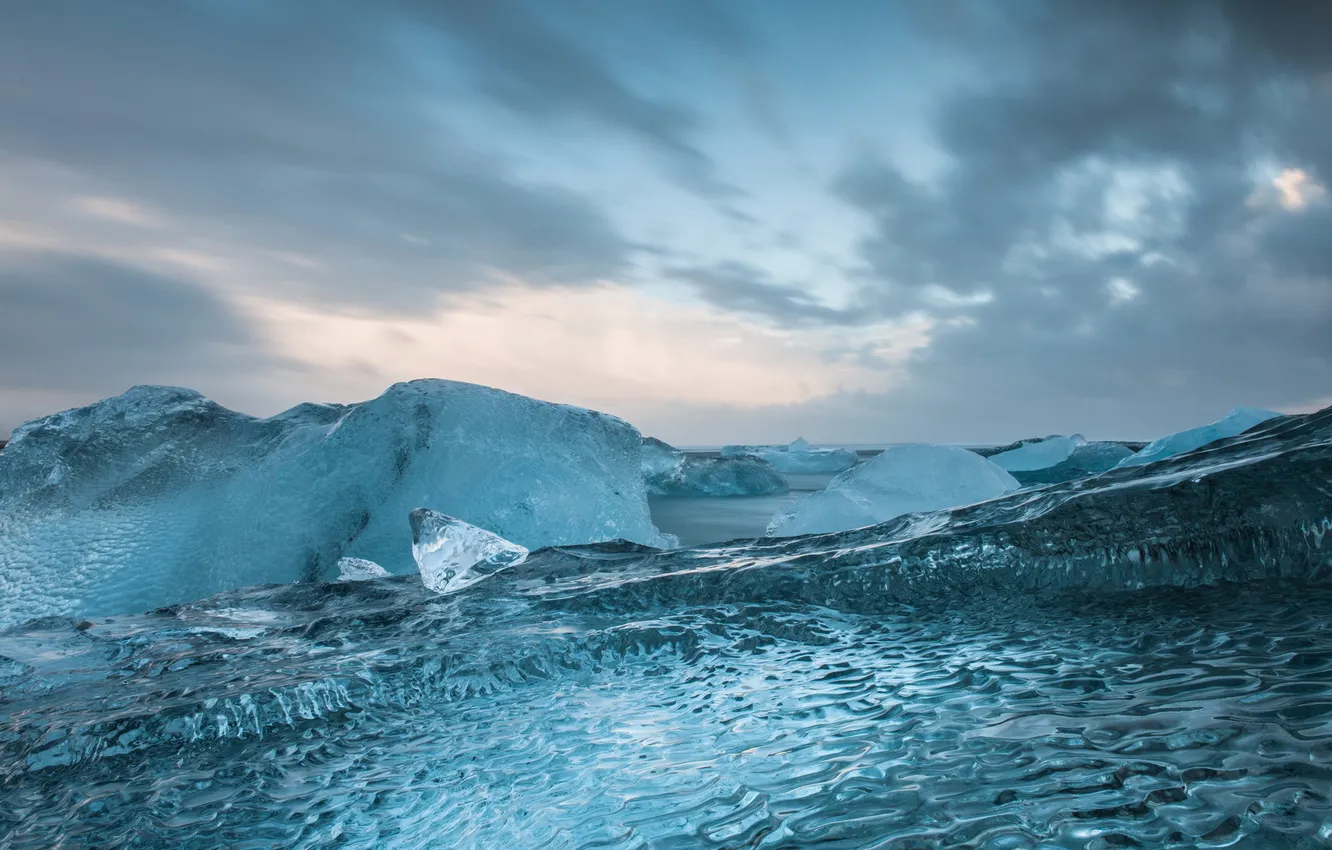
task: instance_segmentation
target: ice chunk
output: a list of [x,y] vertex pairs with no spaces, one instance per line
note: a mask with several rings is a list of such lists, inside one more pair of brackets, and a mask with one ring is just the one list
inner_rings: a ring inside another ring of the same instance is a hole
[[772,465],[778,472],[790,474],[838,473],[854,466],[861,460],[855,451],[845,448],[814,448],[803,438],[799,438],[788,445],[779,446],[730,445],[722,448],[721,453],[723,457],[756,457]]
[[1025,441],[1014,448],[989,456],[989,460],[1002,468],[1011,472],[1043,469],[1054,466],[1068,459],[1077,448],[1087,442],[1080,434],[1071,436],[1052,436],[1037,440]]
[[337,581],[361,581],[390,576],[391,574],[375,562],[360,558],[344,557],[339,560],[337,565],[339,573]]
[[45,614],[87,616],[143,610],[250,584],[334,578],[341,556],[370,559],[396,575],[415,571],[405,516],[418,505],[440,510],[529,548],[618,539],[656,546],[673,545],[651,522],[641,470],[641,435],[619,418],[463,383],[425,379],[396,385],[374,400],[348,406],[306,404],[266,420],[235,413],[187,389],[144,386],[90,406],[53,415],[20,427],[0,457],[0,627]]
[[452,593],[474,584],[507,567],[522,563],[528,556],[527,549],[459,519],[428,509],[416,509],[411,512],[412,549],[424,586],[437,593]]
[[645,437],[642,467],[649,495],[719,497],[765,495],[788,492],[789,484],[769,463],[755,457],[739,456],[716,458],[692,457],[659,440]]
[[916,444],[890,447],[874,458],[837,476],[826,488],[797,500],[774,517],[767,529],[768,535],[785,536],[842,531],[876,524],[903,514],[938,510],[989,500],[1021,486],[1015,478],[999,466],[969,450],[951,446]]
[[687,458],[669,474],[648,481],[649,491],[652,495],[723,497],[767,495],[785,493],[790,489],[785,478],[766,462],[755,457],[729,457],[725,458]]
[[1133,451],[1121,443],[1113,442],[1088,442],[1075,449],[1065,461],[1043,469],[1011,472],[1023,486],[1052,484],[1096,475],[1113,468],[1122,460],[1132,455]]
[[1153,441],[1136,454],[1121,461],[1118,466],[1131,466],[1149,463],[1196,449],[1220,439],[1236,436],[1260,423],[1283,415],[1273,411],[1244,407],[1236,407],[1224,418],[1208,425],[1171,434]]

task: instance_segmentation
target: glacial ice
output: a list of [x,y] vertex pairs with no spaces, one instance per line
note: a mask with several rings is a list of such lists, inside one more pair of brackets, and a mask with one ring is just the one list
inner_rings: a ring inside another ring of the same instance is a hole
[[642,466],[646,487],[650,495],[661,496],[724,497],[768,495],[788,492],[789,486],[787,480],[767,462],[755,457],[741,456],[715,458],[690,456],[655,438],[645,438]]
[[340,557],[372,559],[394,574],[415,572],[406,515],[415,507],[435,508],[529,548],[619,539],[650,545],[672,544],[651,522],[640,466],[641,437],[634,428],[616,417],[463,383],[425,379],[395,385],[375,400],[353,405],[304,404],[265,420],[230,411],[189,389],[139,386],[119,396],[20,426],[0,457],[0,627],[33,617],[55,614],[86,616],[133,611],[188,600],[242,585],[335,577]]
[[361,581],[390,576],[391,574],[381,566],[375,562],[360,558],[344,557],[337,562],[338,574],[337,581]]
[[803,438],[798,438],[790,444],[783,446],[739,445],[729,445],[722,448],[721,453],[722,457],[756,457],[769,463],[779,472],[785,474],[805,474],[838,473],[851,468],[861,461],[855,450],[844,448],[814,448]]
[[774,516],[767,529],[768,536],[788,536],[843,531],[877,524],[904,514],[939,510],[989,500],[1021,486],[1013,476],[990,461],[967,449],[941,445],[915,444],[890,447],[874,458],[837,476],[825,488],[797,500]]
[[522,563],[529,556],[527,549],[459,519],[428,509],[416,509],[411,512],[412,549],[424,586],[434,592],[442,594],[453,593],[485,579],[502,569]]
[[1096,441],[1078,446],[1065,460],[1052,466],[1040,469],[1012,471],[1013,476],[1024,486],[1043,485],[1073,480],[1099,474],[1113,468],[1122,460],[1132,455],[1133,451],[1120,443]]
[[1054,466],[1067,460],[1075,450],[1087,442],[1080,434],[1072,436],[1052,436],[1037,440],[1026,441],[1015,448],[996,454],[990,455],[988,459],[1002,468],[1010,472],[1037,470]]
[[1327,843],[1332,653],[1332,410],[1283,420],[1212,450],[847,532],[667,552],[611,543],[535,550],[523,565],[441,600],[413,576],[394,581],[260,585],[144,614],[84,621],[48,617],[0,634],[0,788],[0,833],[13,850],[90,846],[345,848],[375,850],[430,846],[580,847],[963,847],[1321,847]]
[[1120,461],[1119,466],[1131,466],[1149,463],[1194,450],[1220,439],[1236,436],[1261,423],[1283,415],[1277,412],[1247,407],[1236,407],[1226,416],[1211,424],[1171,434],[1157,439],[1132,456]]

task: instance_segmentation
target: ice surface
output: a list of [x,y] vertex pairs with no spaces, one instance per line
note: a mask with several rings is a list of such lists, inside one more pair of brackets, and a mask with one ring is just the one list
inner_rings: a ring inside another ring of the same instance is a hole
[[1052,436],[1037,440],[1027,441],[1013,449],[989,456],[989,460],[1009,472],[1037,470],[1054,466],[1068,459],[1075,450],[1087,442],[1080,434],[1071,436]]
[[650,495],[663,496],[725,497],[767,495],[787,492],[789,486],[785,478],[768,463],[756,457],[740,456],[716,458],[692,457],[655,438],[645,438],[642,466],[647,489]]
[[1131,466],[1149,463],[1194,450],[1220,439],[1236,436],[1261,423],[1283,415],[1273,411],[1244,407],[1236,407],[1225,417],[1211,424],[1167,435],[1152,442],[1136,454],[1121,461],[1119,466]]
[[433,847],[896,847],[1159,847],[1314,848],[1328,845],[1332,686],[1332,411],[1283,420],[1214,450],[838,534],[663,553],[621,544],[535,550],[524,564],[443,599],[416,580],[255,586],[169,609],[87,623],[51,617],[0,635],[0,835],[11,850],[63,847],[275,847],[368,850]]
[[938,445],[918,444],[891,447],[865,463],[839,475],[822,491],[817,491],[797,500],[774,517],[767,530],[768,535],[785,536],[842,531],[877,524],[904,514],[938,510],[992,499],[1021,485],[1012,475],[978,454],[962,448]]
[[411,511],[412,551],[425,587],[439,594],[452,593],[474,584],[507,567],[523,563],[529,554],[527,549],[459,519],[426,508]]
[[814,448],[803,438],[798,438],[789,445],[780,446],[729,445],[722,448],[721,453],[722,457],[756,457],[772,465],[778,472],[786,474],[812,474],[841,472],[854,466],[861,460],[854,450],[843,448]]
[[338,572],[338,581],[361,581],[390,576],[391,574],[375,562],[359,558],[344,557],[337,562]]
[[139,386],[120,396],[20,426],[0,457],[0,626],[48,614],[87,616],[152,608],[250,584],[336,577],[340,557],[372,559],[394,574],[415,573],[407,515],[416,506],[437,509],[530,548],[623,538],[652,546],[673,543],[652,526],[640,466],[641,436],[616,417],[467,384],[428,379],[395,385],[373,401],[347,406],[305,404],[266,420],[232,412],[188,389]]

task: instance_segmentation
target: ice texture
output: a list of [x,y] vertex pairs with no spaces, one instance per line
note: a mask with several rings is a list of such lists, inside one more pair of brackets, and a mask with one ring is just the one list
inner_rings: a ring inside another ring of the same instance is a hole
[[396,385],[374,400],[349,406],[305,404],[264,420],[231,411],[188,389],[140,386],[116,397],[20,426],[0,457],[0,626],[47,614],[89,616],[153,608],[248,584],[334,578],[340,557],[372,559],[393,574],[415,573],[407,515],[415,507],[435,508],[529,548],[620,539],[651,545],[672,544],[652,524],[640,468],[641,435],[619,418],[464,383],[425,379]]
[[1096,441],[1078,446],[1063,462],[1041,469],[1012,471],[1013,476],[1024,486],[1044,485],[1083,478],[1099,474],[1113,468],[1121,461],[1135,452],[1121,443]]
[[988,456],[990,461],[1010,472],[1037,470],[1054,466],[1067,460],[1077,448],[1085,444],[1086,440],[1080,434],[1071,436],[1050,436],[1042,439],[1026,441],[1014,448]]
[[452,593],[472,585],[507,567],[523,563],[529,554],[527,549],[459,519],[428,509],[416,509],[411,512],[412,550],[424,586],[434,592],[442,594]]
[[779,472],[785,474],[802,474],[837,473],[847,470],[859,463],[859,455],[853,450],[845,448],[814,448],[803,438],[798,438],[790,444],[783,446],[729,445],[722,448],[722,457],[756,457],[769,463]]
[[690,456],[659,440],[644,438],[642,467],[649,495],[664,496],[725,497],[768,495],[788,492],[789,485],[785,478],[768,463],[756,457],[740,456],[715,458]]
[[0,843],[13,850],[65,847],[267,847],[362,850],[433,847],[1171,847],[1314,848],[1328,845],[1332,685],[1332,410],[1276,421],[1211,449],[963,507],[842,533],[662,553],[620,543],[544,549],[481,584],[442,599],[411,575],[395,581],[255,586],[147,614],[82,622],[48,617],[0,635],[0,788]]
[[1211,424],[1171,434],[1157,439],[1132,456],[1121,461],[1119,466],[1132,466],[1146,464],[1194,450],[1221,439],[1236,436],[1259,424],[1281,416],[1279,412],[1247,407],[1236,407],[1225,417]]
[[767,529],[769,536],[788,536],[843,531],[877,524],[904,514],[939,510],[989,500],[1021,486],[1013,476],[992,462],[966,449],[944,445],[914,444],[890,447],[865,463],[838,475],[825,488],[798,499],[774,516]]
[[360,558],[344,557],[337,562],[338,572],[338,581],[361,581],[390,576],[391,574],[381,566],[375,562]]

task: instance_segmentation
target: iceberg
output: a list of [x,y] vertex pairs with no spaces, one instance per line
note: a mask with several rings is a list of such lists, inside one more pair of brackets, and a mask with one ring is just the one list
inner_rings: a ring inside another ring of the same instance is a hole
[[337,581],[362,581],[391,576],[391,574],[381,566],[375,562],[360,558],[343,557],[337,563],[338,573]]
[[863,464],[840,474],[823,490],[814,492],[794,502],[775,516],[767,528],[768,536],[789,536],[843,531],[878,524],[905,514],[940,510],[989,500],[1020,487],[1019,482],[1005,470],[974,452],[959,447],[924,444],[892,446]]
[[644,438],[642,467],[648,495],[661,496],[726,497],[780,494],[789,491],[789,482],[767,462],[755,457],[739,456],[715,458],[690,456],[659,440]]
[[529,554],[527,549],[459,519],[428,509],[417,509],[411,512],[412,550],[424,586],[435,593],[446,594],[455,592],[472,585],[507,567],[523,563]]
[[1048,468],[1063,462],[1069,458],[1075,450],[1087,442],[1080,434],[1071,436],[1052,436],[1040,439],[1024,441],[1014,447],[988,456],[989,460],[1009,472],[1028,471]]
[[1120,461],[1119,466],[1132,466],[1150,463],[1179,454],[1189,452],[1218,440],[1236,436],[1259,424],[1284,415],[1274,411],[1245,407],[1236,407],[1227,416],[1211,424],[1171,434],[1157,439],[1132,456]]
[[1112,469],[1124,459],[1135,453],[1122,443],[1107,441],[1096,441],[1080,445],[1063,462],[1041,469],[1012,471],[1013,476],[1024,486],[1043,485],[1089,477]]
[[405,516],[417,506],[439,510],[529,548],[623,539],[655,547],[675,542],[652,525],[640,467],[641,434],[617,417],[463,383],[424,379],[395,385],[373,401],[349,405],[305,404],[265,420],[228,410],[190,389],[139,386],[117,397],[21,425],[0,457],[0,627],[43,615],[89,616],[143,610],[250,584],[334,578],[341,557],[370,559],[396,575],[416,572]]
[[779,446],[729,445],[722,448],[722,457],[756,457],[769,463],[779,472],[785,474],[819,474],[838,473],[851,468],[860,462],[859,455],[855,451],[845,448],[814,448],[803,438],[799,438],[788,445]]

